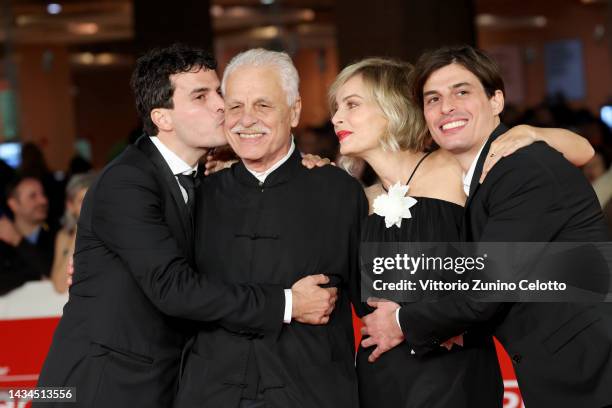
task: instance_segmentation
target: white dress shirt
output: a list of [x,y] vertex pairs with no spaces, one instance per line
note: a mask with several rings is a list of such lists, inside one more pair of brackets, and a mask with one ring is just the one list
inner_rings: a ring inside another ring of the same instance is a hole
[[263,183],[267,177],[269,175],[287,161],[293,153],[295,149],[295,144],[292,136],[291,144],[287,154],[268,169],[262,172],[259,172],[252,170],[245,166],[248,171],[261,182]]
[[[261,182],[259,183],[264,183],[267,176],[277,169],[288,160],[293,153],[295,149],[295,144],[292,135],[291,145],[287,154],[268,169],[262,172],[257,172],[250,169],[245,165],[245,168],[255,177]],[[292,294],[291,289],[284,289],[285,297],[285,307],[283,321],[288,324],[291,322],[292,312]]]
[[42,228],[41,226],[37,226],[29,235],[23,237],[26,241],[35,246],[37,242],[41,232]]
[[178,180],[177,175],[181,174],[186,175],[192,175],[193,172],[197,172],[198,167],[198,163],[193,167],[188,164],[175,153],[171,150],[157,137],[150,137],[151,142],[155,145],[173,173],[183,197],[185,204],[188,202],[188,193]]
[[486,141],[485,141],[479,150],[470,167],[467,172],[468,173],[464,173],[463,178],[463,188],[466,195],[467,196],[469,196],[471,183],[473,178],[476,166],[479,158],[486,143]]

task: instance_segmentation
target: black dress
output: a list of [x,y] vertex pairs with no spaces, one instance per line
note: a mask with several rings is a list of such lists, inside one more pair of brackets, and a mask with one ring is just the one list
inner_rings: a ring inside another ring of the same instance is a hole
[[[502,407],[502,381],[492,337],[485,334],[467,333],[464,339],[464,347],[454,346],[449,352],[444,347],[423,357],[412,355],[409,347],[405,342],[385,353],[374,363],[369,363],[367,359],[374,348],[359,348],[356,360],[361,408],[384,408],[486,407]],[[458,242],[463,221],[463,207],[447,201],[424,197],[416,197],[417,203],[410,209],[412,218],[402,220],[401,227],[386,228],[384,218],[375,214],[369,215],[362,226],[362,242]]]

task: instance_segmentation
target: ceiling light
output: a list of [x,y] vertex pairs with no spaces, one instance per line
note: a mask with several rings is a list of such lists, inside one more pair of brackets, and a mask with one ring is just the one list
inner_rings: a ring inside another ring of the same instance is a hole
[[62,11],[62,7],[60,4],[56,3],[49,3],[47,6],[47,12],[50,14],[54,15],[58,14]]
[[303,19],[307,21],[311,21],[314,20],[315,16],[315,12],[311,9],[306,9],[301,12],[301,14]]
[[220,17],[223,15],[224,11],[223,7],[218,5],[214,5],[210,7],[210,14],[214,17]]
[[115,58],[113,54],[109,53],[99,53],[95,58],[95,62],[98,64],[103,65],[107,65],[112,64],[115,60]]
[[265,26],[265,27],[261,27],[257,28],[251,30],[251,34],[254,38],[263,39],[272,39],[278,37],[280,32],[277,26]]
[[532,22],[533,20],[533,25],[537,27],[546,27],[547,23],[547,18],[543,16],[535,16],[537,17],[533,17]]
[[270,5],[274,3],[276,1],[274,0],[260,0],[261,4],[266,5]]
[[511,16],[513,17],[485,14],[480,14],[476,16],[476,24],[480,27],[488,27],[486,28],[501,30],[506,29],[529,28],[543,28],[548,25],[548,21],[546,17],[541,15],[529,16]]
[[88,52],[84,53],[82,53],[78,55],[78,61],[83,64],[89,65],[94,63],[95,62],[95,58],[93,54]]
[[496,22],[496,17],[490,14],[481,14],[476,17],[477,24],[481,26],[491,26],[495,24]]
[[252,14],[251,10],[249,8],[240,6],[233,6],[235,7],[230,7],[225,10],[225,12],[226,16],[234,18],[243,18],[247,17]]
[[36,23],[36,20],[35,18],[29,15],[20,15],[16,17],[16,22],[17,26],[21,27]]
[[74,34],[83,35],[91,35],[96,34],[99,30],[99,26],[95,23],[69,23],[68,26],[68,30]]

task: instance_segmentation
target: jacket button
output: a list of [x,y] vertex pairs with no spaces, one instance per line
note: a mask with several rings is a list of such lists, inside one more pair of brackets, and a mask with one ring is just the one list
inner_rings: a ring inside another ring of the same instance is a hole
[[438,346],[440,343],[438,339],[436,338],[434,338],[430,340],[430,344],[434,346]]
[[512,357],[512,359],[516,364],[517,362],[517,364],[521,362],[522,358],[522,356],[518,354],[514,354]]

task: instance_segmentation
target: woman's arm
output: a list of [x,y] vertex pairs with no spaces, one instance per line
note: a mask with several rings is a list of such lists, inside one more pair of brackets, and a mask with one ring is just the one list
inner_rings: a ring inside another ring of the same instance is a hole
[[569,130],[558,128],[542,128],[525,125],[517,125],[506,132],[492,143],[491,148],[484,164],[480,182],[497,162],[501,158],[512,154],[518,150],[531,144],[537,141],[542,141],[546,143],[551,147],[563,154],[566,159],[576,166],[582,166],[592,158],[594,154],[594,150],[587,139]]

